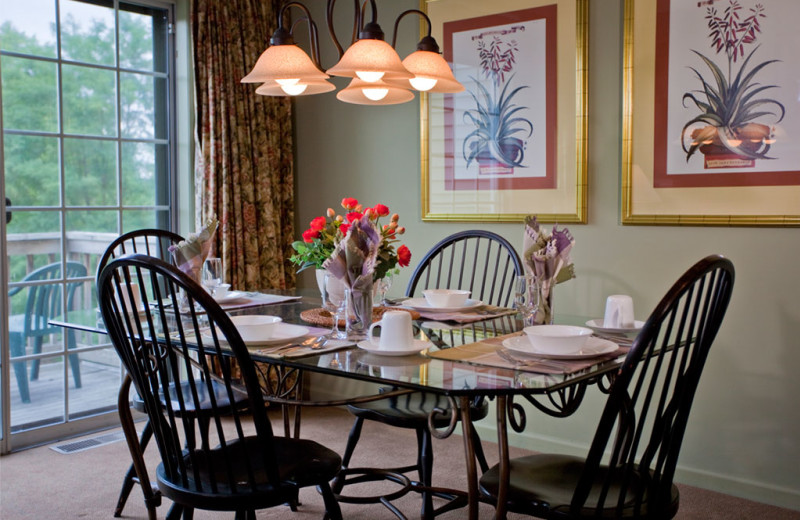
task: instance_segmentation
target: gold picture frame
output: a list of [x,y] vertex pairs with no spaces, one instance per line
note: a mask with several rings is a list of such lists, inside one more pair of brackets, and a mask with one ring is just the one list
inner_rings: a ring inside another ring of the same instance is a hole
[[[498,0],[491,2],[480,0],[421,0],[421,6],[431,18],[433,35],[447,59],[459,51],[457,41],[466,41],[459,31],[476,31],[484,34],[522,20],[545,24],[548,30],[540,29],[548,45],[525,47],[545,55],[547,75],[541,88],[531,84],[530,89],[544,96],[557,95],[557,99],[547,96],[547,125],[539,121],[532,123],[532,132],[547,136],[546,146],[527,143],[525,149],[541,168],[519,169],[517,179],[510,181],[493,172],[482,178],[483,172],[465,173],[465,165],[474,168],[477,161],[468,163],[466,139],[461,139],[461,148],[454,143],[464,130],[456,128],[463,115],[458,109],[465,101],[447,101],[446,94],[424,94],[421,98],[421,194],[422,221],[503,222],[521,222],[526,215],[537,214],[539,222],[587,223],[587,166],[588,0]],[[457,61],[454,67],[457,80],[466,73]],[[522,48],[526,36],[536,32],[528,27],[527,34],[514,41]],[[532,75],[546,69],[537,65],[522,73]],[[522,64],[526,56],[523,48],[517,62]],[[527,92],[520,92],[515,100],[520,101]],[[457,176],[473,175],[465,181]],[[534,108],[540,109],[543,105],[540,101]],[[546,153],[535,153],[544,148]]]
[[[709,22],[709,8],[714,8],[718,16],[723,16],[728,5],[726,1],[678,4],[670,4],[669,0],[624,0],[623,117],[621,207],[622,223],[628,225],[776,226],[800,226],[800,171],[800,163],[787,161],[783,171],[773,171],[775,161],[764,160],[735,163],[716,163],[736,166],[711,166],[706,152],[700,153],[690,129],[682,133],[680,126],[700,112],[690,96],[705,100],[699,79],[706,81],[703,75],[711,76],[711,67],[703,60],[725,60],[725,55],[715,54]],[[765,60],[770,50],[786,43],[786,34],[773,45],[762,46],[748,67]],[[779,12],[795,0],[765,4],[770,18],[787,18],[787,14]],[[683,38],[670,37],[669,16],[675,12],[670,9],[693,10],[674,14],[682,23],[673,30],[688,32]],[[800,116],[800,105],[796,101],[786,104],[784,121],[794,113]],[[749,16],[756,0],[741,2],[741,18]],[[753,49],[755,45],[748,45],[738,63],[734,63],[734,73]],[[762,83],[774,83],[771,77],[761,78]],[[682,79],[687,72],[693,84]],[[781,113],[773,104],[773,112]],[[667,139],[674,135],[681,138]]]

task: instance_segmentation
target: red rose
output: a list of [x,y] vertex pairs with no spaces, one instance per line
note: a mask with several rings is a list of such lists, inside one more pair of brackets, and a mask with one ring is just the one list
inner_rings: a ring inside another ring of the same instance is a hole
[[343,236],[345,236],[347,233],[350,227],[350,224],[348,224],[342,223],[338,228],[342,235]]
[[389,208],[386,206],[382,204],[376,204],[373,209],[373,210],[377,215],[381,217],[389,215]]
[[398,263],[401,267],[405,267],[409,265],[411,257],[412,256],[410,251],[406,245],[402,245],[397,249]]
[[357,199],[353,198],[343,198],[341,202],[342,207],[348,210],[352,210],[358,206],[358,202]]
[[326,224],[326,217],[322,216],[315,218],[311,221],[310,225],[310,229],[313,230],[320,231],[324,229]]
[[351,212],[346,215],[346,217],[347,221],[351,223],[356,220],[358,220],[362,218],[363,214],[358,212]]
[[315,239],[320,237],[320,233],[319,230],[312,229],[308,229],[302,233],[302,235],[304,242],[309,243],[310,243]]

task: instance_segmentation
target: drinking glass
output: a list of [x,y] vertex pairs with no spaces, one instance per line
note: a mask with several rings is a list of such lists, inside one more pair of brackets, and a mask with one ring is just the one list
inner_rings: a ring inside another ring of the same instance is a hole
[[514,308],[518,310],[522,315],[526,326],[534,325],[536,316],[539,309],[541,298],[541,282],[533,275],[520,275],[515,278],[515,291]]
[[332,274],[326,272],[324,278],[321,295],[322,295],[323,307],[330,312],[333,322],[331,330],[327,335],[328,338],[335,339],[346,339],[346,332],[339,329],[339,320],[345,310],[345,295],[343,291],[334,291],[330,290],[330,284],[328,283],[332,281],[339,282]]
[[386,273],[385,277],[380,279],[375,282],[377,290],[377,302],[373,305],[380,306],[386,306],[386,295],[389,289],[391,288],[393,280],[393,275],[390,273]]
[[222,259],[211,257],[206,259],[203,266],[202,281],[203,285],[209,293],[213,294],[215,290],[223,281],[222,264]]

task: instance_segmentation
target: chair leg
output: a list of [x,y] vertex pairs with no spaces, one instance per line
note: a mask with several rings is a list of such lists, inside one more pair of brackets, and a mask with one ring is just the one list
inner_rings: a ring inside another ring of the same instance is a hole
[[[356,417],[353,426],[349,435],[348,440],[342,460],[341,470],[346,470],[349,466],[353,453],[360,436],[364,422],[364,418]],[[334,493],[340,494],[345,483],[343,474],[340,472],[334,479],[331,486]]]
[[[21,400],[24,403],[31,403],[26,365],[28,364],[24,361],[12,361],[12,364],[17,382]],[[16,335],[10,335],[9,347],[10,355],[12,358],[24,355],[24,342]]]
[[[124,479],[118,500],[114,515],[116,517],[120,517],[124,508],[128,497],[138,477],[141,482],[141,479],[137,474],[135,464],[132,463]],[[139,442],[139,449],[143,454],[152,436],[152,426],[148,419],[143,429]],[[156,493],[153,493],[154,497],[149,497],[145,496],[145,503],[148,509],[155,511],[155,509],[160,503],[160,496],[157,497],[157,503],[153,503]],[[146,474],[143,478],[149,478]]]
[[[31,361],[30,380],[33,381],[38,380],[40,363],[40,359],[35,359]],[[32,354],[39,354],[42,352],[43,338],[42,336],[37,336],[33,338],[33,347]]]
[[475,454],[482,474],[488,471],[489,467],[482,447],[481,440],[476,430],[472,424],[470,424],[470,433],[472,437]]
[[[427,428],[417,429],[418,442],[421,448],[418,454],[418,467],[420,481],[425,488],[430,488],[432,484],[433,456],[432,441],[431,434]],[[426,520],[434,519],[433,493],[427,489],[421,493],[422,498],[421,519]]]
[[[73,377],[75,388],[81,388],[82,384],[81,382],[79,354],[75,353],[68,355],[70,365]],[[74,330],[67,330],[67,350],[73,349],[77,346]]]
[[325,518],[331,520],[342,520],[342,515],[339,504],[335,497],[331,488],[327,482],[319,485],[318,488],[322,495],[326,511]]

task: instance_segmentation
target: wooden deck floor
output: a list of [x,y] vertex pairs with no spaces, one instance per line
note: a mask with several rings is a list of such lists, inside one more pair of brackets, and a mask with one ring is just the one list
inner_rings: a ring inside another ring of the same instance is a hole
[[[13,368],[10,375],[11,429],[17,431],[29,428],[64,422],[67,416],[65,401],[68,405],[68,414],[72,419],[108,410],[116,410],[117,396],[121,380],[119,359],[112,348],[79,354],[80,364],[81,388],[75,388],[71,369],[69,375],[68,400],[64,399],[63,363],[60,359],[41,363],[38,380],[28,381],[31,403],[22,403]],[[30,375],[30,361],[27,368]]]

